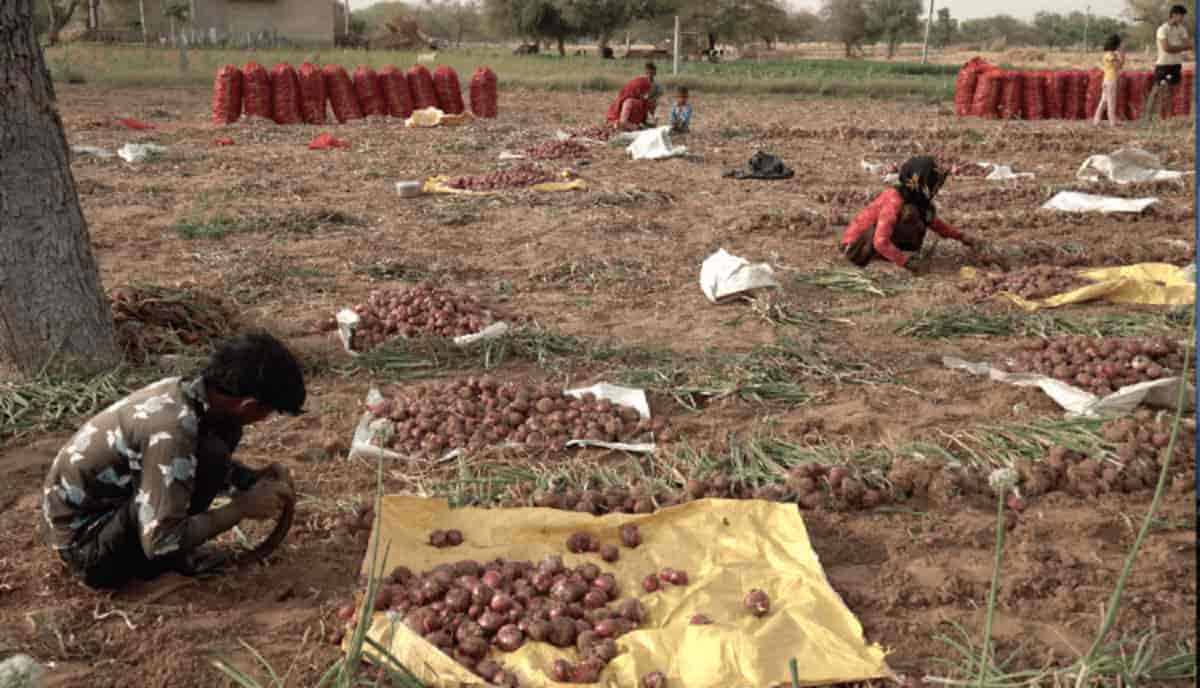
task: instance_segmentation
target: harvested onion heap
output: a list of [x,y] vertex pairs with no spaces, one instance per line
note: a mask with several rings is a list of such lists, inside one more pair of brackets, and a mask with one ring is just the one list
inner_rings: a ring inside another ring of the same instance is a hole
[[614,132],[612,128],[601,125],[581,128],[569,132],[571,138],[586,138],[601,141],[605,141],[609,140]]
[[369,408],[374,417],[393,420],[391,435],[375,435],[389,448],[411,452],[438,453],[454,449],[478,449],[488,445],[509,443],[539,446],[562,446],[571,438],[610,442],[628,441],[653,433],[661,441],[672,441],[673,434],[661,419],[643,420],[637,410],[585,393],[577,400],[551,384],[500,383],[491,375],[418,386],[399,396],[385,400]]
[[452,188],[479,191],[527,187],[554,180],[553,175],[534,165],[526,164],[503,169],[479,175],[469,176],[462,176],[451,178],[446,184]]
[[366,303],[357,304],[353,309],[360,319],[352,337],[351,348],[357,351],[366,351],[396,336],[411,337],[425,334],[451,337],[474,333],[484,328],[488,320],[481,305],[473,297],[426,285],[396,290],[372,291]]
[[525,153],[529,158],[537,160],[560,159],[568,158],[575,159],[586,157],[588,153],[588,148],[579,142],[570,139],[562,141],[555,140],[547,141],[527,149]]
[[[483,564],[473,561],[462,561],[416,574],[401,565],[381,581],[374,603],[375,610],[396,612],[409,629],[493,685],[517,686],[516,676],[488,657],[492,649],[512,653],[528,642],[544,642],[559,648],[576,648],[580,661],[556,660],[547,672],[559,683],[596,683],[606,665],[618,655],[615,639],[639,627],[647,614],[637,598],[621,599],[616,577],[590,562],[570,570],[558,555],[549,555],[540,562],[497,560]],[[338,619],[345,623],[332,636],[332,642],[340,644],[348,626],[353,626],[358,609],[351,603],[338,609]],[[586,534],[577,534],[571,538],[595,541]]]
[[1073,271],[1053,266],[1040,265],[1026,270],[1004,273],[982,273],[972,282],[964,282],[959,285],[960,290],[970,293],[973,299],[983,300],[1001,292],[1009,292],[1029,300],[1041,299],[1071,291],[1089,283]]
[[1091,392],[1099,396],[1105,396],[1120,388],[1134,384],[1173,376],[1181,372],[1184,353],[1180,347],[1165,338],[1138,339],[1119,338],[1058,337],[1052,340],[1035,340],[1018,354],[1017,360],[1008,367],[1014,372],[1031,372],[1049,376]]

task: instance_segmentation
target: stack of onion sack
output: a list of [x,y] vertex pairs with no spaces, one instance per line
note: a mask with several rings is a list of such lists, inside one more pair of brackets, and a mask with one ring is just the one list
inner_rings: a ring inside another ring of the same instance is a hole
[[378,74],[383,97],[386,103],[390,116],[398,118],[408,118],[413,112],[413,99],[405,76],[397,67],[389,65],[382,68]]
[[435,108],[439,106],[432,76],[425,66],[418,64],[409,68],[407,75],[408,84],[413,100],[413,106],[415,110],[430,108]]
[[587,393],[576,399],[551,384],[539,385],[497,382],[495,378],[486,375],[479,378],[417,386],[372,406],[369,411],[378,419],[392,420],[391,433],[376,431],[373,441],[392,449],[413,453],[420,451],[436,454],[455,449],[476,450],[490,445],[523,444],[539,447],[560,447],[572,439],[612,442],[631,441],[655,431],[657,439],[668,441],[674,438],[661,419],[643,420],[636,409],[615,404]]
[[214,124],[223,125],[231,124],[237,121],[241,115],[243,92],[243,74],[236,66],[227,65],[218,70],[214,82],[212,101],[212,118]]
[[370,67],[360,66],[355,69],[353,76],[353,86],[360,110],[367,116],[379,116],[384,117],[389,114],[388,106],[382,95],[378,76]]
[[408,337],[427,335],[454,337],[478,332],[486,326],[488,318],[479,302],[470,296],[426,285],[390,291],[372,291],[366,303],[357,304],[353,309],[360,319],[351,341],[351,349],[359,352],[369,350],[397,336]]
[[344,123],[349,121],[363,119],[363,114],[356,97],[354,85],[346,71],[341,66],[333,65],[326,65],[323,71],[326,91],[335,117],[339,123]]
[[298,124],[302,122],[299,79],[294,69],[288,63],[278,63],[273,68],[270,75],[272,111],[272,118],[277,124],[284,125]]
[[1016,119],[1022,117],[1025,78],[1023,73],[1015,71],[1005,71],[1004,76],[1004,83],[1001,102],[1001,116],[1005,119]]
[[520,165],[480,175],[454,177],[445,182],[449,187],[457,189],[481,191],[514,188],[523,188],[550,181],[554,179],[553,175],[533,165]]
[[438,106],[444,113],[452,115],[460,115],[465,111],[458,74],[452,68],[446,65],[441,65],[436,68],[433,74],[433,80]]
[[956,81],[955,98],[956,114],[961,117],[970,115],[979,73],[987,68],[988,64],[981,58],[975,57],[965,63],[959,72]]
[[473,74],[470,85],[470,102],[472,113],[479,118],[495,118],[498,114],[498,96],[497,79],[493,71],[488,66],[480,66]]
[[1098,70],[1087,71],[1087,86],[1084,111],[1085,117],[1090,119],[1095,113],[1098,108],[1102,95],[1103,87],[1103,72]]
[[980,273],[974,281],[959,283],[959,290],[969,293],[974,300],[985,300],[1000,292],[1012,293],[1028,300],[1037,300],[1071,291],[1090,283],[1072,271],[1054,266],[1040,265],[1024,270],[1006,273]]
[[244,114],[249,117],[271,118],[271,97],[270,78],[265,68],[252,60],[243,67],[243,102]]
[[1030,72],[1025,74],[1025,79],[1023,89],[1023,102],[1022,107],[1023,118],[1027,120],[1041,120],[1045,118],[1045,98],[1046,80],[1043,72]]
[[995,68],[990,68],[980,71],[977,81],[971,112],[973,116],[993,119],[997,117],[1002,95],[1003,81],[1003,72]]
[[1017,360],[1009,365],[1010,371],[1021,373],[1031,372],[1055,378],[1103,397],[1129,385],[1175,376],[1182,372],[1184,352],[1179,346],[1164,338],[1137,339],[1123,338],[1060,337],[1050,340],[1036,339],[1017,354]]
[[525,155],[530,158],[536,160],[563,159],[576,159],[586,157],[588,153],[588,148],[574,140],[568,139],[563,141],[552,140],[541,143],[526,150]]
[[[558,683],[597,683],[603,670],[619,653],[614,640],[640,627],[647,614],[639,600],[632,596],[622,600],[616,577],[590,562],[569,569],[558,555],[547,555],[540,563],[499,559],[487,563],[465,560],[417,573],[401,565],[380,581],[373,608],[395,613],[409,629],[492,685],[517,686],[516,676],[489,657],[495,652],[514,652],[530,641],[578,651],[576,663],[558,659],[544,671]],[[356,605],[347,603],[336,612],[340,623],[330,640],[340,645],[348,628],[355,627]],[[686,578],[673,577],[685,584]]]
[[309,62],[304,62],[301,67],[298,76],[302,117],[304,122],[311,125],[322,125],[326,124],[327,94],[324,77],[320,69]]
[[1063,105],[1064,82],[1060,82],[1057,78],[1056,73],[1052,71],[1041,72],[1045,96],[1044,105],[1044,119],[1059,119],[1062,117]]

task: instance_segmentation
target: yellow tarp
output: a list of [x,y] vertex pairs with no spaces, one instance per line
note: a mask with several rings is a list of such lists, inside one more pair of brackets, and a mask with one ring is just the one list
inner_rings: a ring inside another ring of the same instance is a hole
[[405,122],[406,128],[428,128],[440,126],[457,126],[473,120],[475,116],[470,112],[466,112],[456,115],[447,114],[438,108],[431,107],[415,111]]
[[[422,190],[425,193],[436,193],[470,195],[493,195],[502,193],[506,190],[480,191],[453,188],[447,185],[450,176],[435,176],[429,178],[424,182]],[[577,190],[586,190],[586,183],[581,179],[566,180],[566,172],[562,174],[564,181],[545,182],[520,189],[511,189],[506,191],[515,191],[526,190],[543,193],[572,191]]]
[[[1096,300],[1102,300],[1117,304],[1166,305],[1186,305],[1195,303],[1195,283],[1187,279],[1184,269],[1165,263],[1145,263],[1127,266],[1079,271],[1078,275],[1094,282],[1071,291],[1040,300],[1028,300],[1014,294],[1003,291],[1000,295],[1026,310],[1031,312],[1044,308],[1050,308]],[[960,277],[965,280],[974,280],[979,272],[973,268],[965,267],[960,270]]]
[[[500,557],[537,561],[549,554],[559,554],[570,567],[590,561],[615,574],[624,598],[636,593],[648,612],[645,627],[619,638],[620,655],[605,669],[598,687],[627,688],[639,686],[641,677],[652,670],[664,671],[671,685],[697,688],[762,687],[790,683],[789,661],[797,657],[801,685],[819,685],[893,677],[881,647],[864,643],[860,623],[828,583],[796,506],[762,501],[701,500],[643,515],[612,514],[604,517],[540,508],[493,510],[470,508],[451,510],[445,501],[392,495],[382,500],[379,530],[371,540],[382,534],[379,558],[389,546],[387,561],[378,567],[385,573],[402,564],[417,572],[464,559],[487,561]],[[430,686],[481,686],[485,683],[428,644],[401,623],[391,623],[385,614],[377,614],[369,634]],[[523,688],[559,687],[548,675],[553,660],[560,656],[576,662],[575,654],[543,643],[527,643],[515,653],[494,653],[492,657],[517,674]],[[573,532],[587,532],[608,543],[619,543],[619,526],[630,523],[638,524],[643,542],[637,549],[620,548],[621,560],[609,565],[594,555],[567,554],[564,541]],[[665,586],[659,593],[642,593],[641,578],[666,566],[686,570],[692,582],[686,587]],[[743,609],[744,593],[753,588],[765,589],[773,603],[771,613],[759,620]],[[431,530],[457,528],[465,533],[463,546],[438,550],[426,544]],[[713,625],[691,626],[688,622],[695,612],[711,616]],[[362,569],[369,572],[370,549]]]

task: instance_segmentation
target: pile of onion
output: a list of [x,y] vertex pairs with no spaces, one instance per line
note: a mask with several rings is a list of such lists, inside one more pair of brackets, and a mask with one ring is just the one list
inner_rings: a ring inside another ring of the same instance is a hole
[[1030,372],[1049,376],[1104,397],[1123,387],[1139,383],[1173,376],[1179,373],[1183,363],[1183,350],[1166,338],[1137,339],[1133,338],[1096,338],[1065,336],[1047,340],[1037,339],[1026,345],[1009,367],[1012,372]]
[[489,318],[481,304],[471,296],[427,285],[420,285],[412,288],[372,291],[365,303],[356,304],[353,309],[360,319],[352,337],[351,348],[356,351],[365,351],[396,337],[412,337],[424,334],[451,337],[478,332],[487,325]]
[[581,439],[608,442],[630,441],[653,434],[657,440],[668,441],[674,437],[662,419],[643,419],[636,409],[585,393],[579,398],[569,396],[553,384],[534,385],[511,382],[502,383],[490,375],[415,386],[372,406],[369,411],[377,418],[392,420],[391,431],[376,432],[375,440],[392,449],[438,454],[455,449],[479,449],[488,445],[515,444],[562,447],[570,439]]

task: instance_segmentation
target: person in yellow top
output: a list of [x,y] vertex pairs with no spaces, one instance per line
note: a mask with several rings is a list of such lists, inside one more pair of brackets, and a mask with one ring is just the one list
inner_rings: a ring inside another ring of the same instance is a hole
[[1121,69],[1124,65],[1125,59],[1121,37],[1114,33],[1104,43],[1104,55],[1102,60],[1103,78],[1102,96],[1093,118],[1093,124],[1098,127],[1106,112],[1110,128],[1116,126],[1117,116],[1117,93]]
[[[1160,26],[1156,33],[1157,57],[1154,75],[1154,89],[1158,91],[1157,103],[1164,115],[1169,102],[1173,102],[1176,89],[1180,86],[1182,78],[1182,54],[1193,50],[1193,43],[1184,24],[1188,9],[1182,5],[1175,5],[1170,8],[1167,22]],[[1165,89],[1167,97],[1162,97]]]

